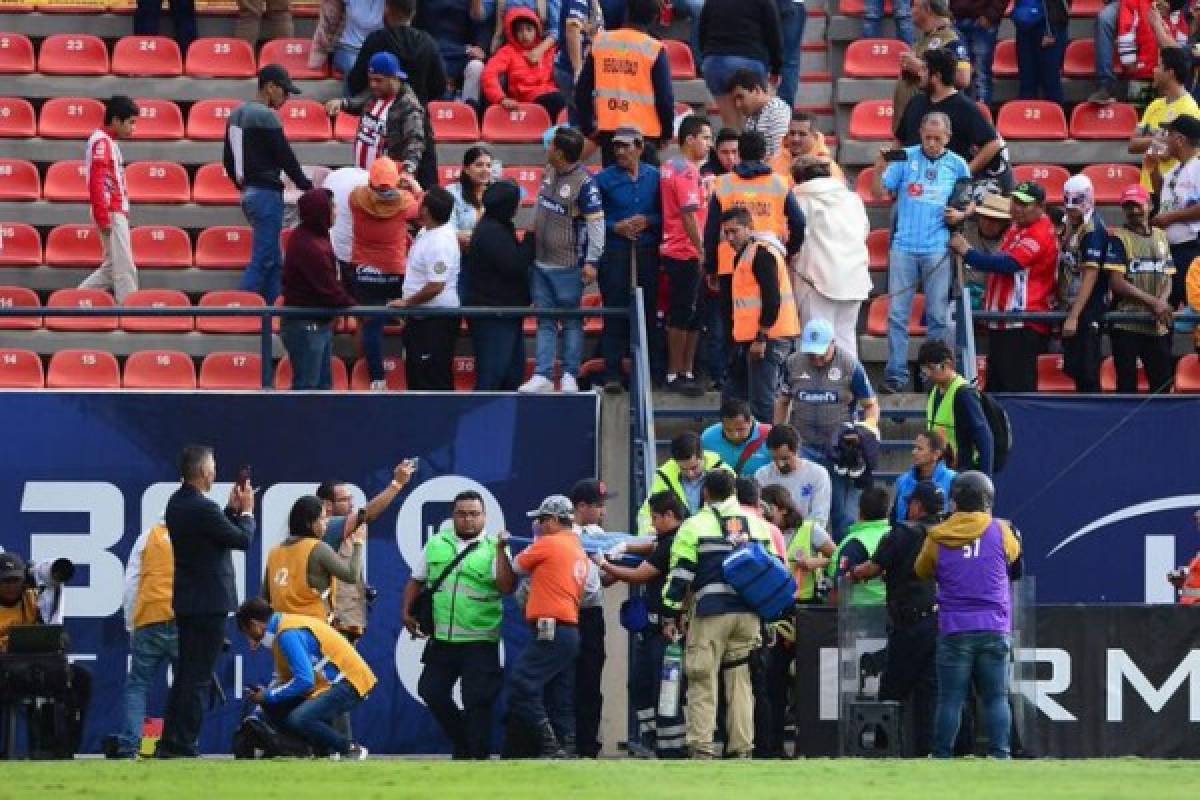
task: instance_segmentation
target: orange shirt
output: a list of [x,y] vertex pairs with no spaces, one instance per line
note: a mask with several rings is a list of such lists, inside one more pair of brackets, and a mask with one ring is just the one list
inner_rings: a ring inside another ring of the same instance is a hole
[[553,618],[564,624],[578,625],[579,609],[588,572],[588,561],[577,536],[569,529],[561,533],[541,536],[532,545],[517,556],[515,564],[519,570],[530,573],[530,590],[525,611],[526,619],[532,623],[541,618]]

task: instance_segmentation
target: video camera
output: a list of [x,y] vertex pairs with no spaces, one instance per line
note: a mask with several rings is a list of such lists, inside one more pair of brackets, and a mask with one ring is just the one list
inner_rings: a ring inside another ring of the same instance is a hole
[[59,589],[72,579],[75,573],[75,565],[71,560],[64,558],[29,563],[26,568],[25,583],[27,588],[38,590],[45,588]]
[[[947,203],[947,208],[964,213],[968,210],[975,198],[974,183],[970,178],[961,178],[956,181]],[[961,233],[966,222],[960,222],[959,224],[952,226],[952,231]]]

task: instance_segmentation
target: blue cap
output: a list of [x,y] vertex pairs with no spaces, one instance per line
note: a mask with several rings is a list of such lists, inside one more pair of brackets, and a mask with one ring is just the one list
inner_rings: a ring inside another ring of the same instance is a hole
[[827,353],[834,338],[834,333],[832,325],[824,319],[812,319],[804,327],[802,338],[801,351],[806,354],[823,355]]
[[368,66],[368,73],[381,76],[399,78],[406,81],[409,77],[401,68],[398,58],[391,52],[377,52],[370,60]]

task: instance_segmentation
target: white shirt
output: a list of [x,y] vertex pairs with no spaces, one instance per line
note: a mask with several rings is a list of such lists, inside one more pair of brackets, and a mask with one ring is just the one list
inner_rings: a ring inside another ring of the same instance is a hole
[[[1164,176],[1162,187],[1162,198],[1160,211],[1164,212],[1184,210],[1200,204],[1200,156],[1194,156],[1186,163],[1181,163]],[[1166,234],[1170,244],[1180,244],[1200,238],[1200,221],[1173,224],[1167,227]],[[1186,270],[1188,265],[1176,265],[1176,268]]]
[[827,470],[821,465],[805,459],[800,459],[797,468],[786,475],[780,472],[774,462],[759,468],[753,476],[761,488],[774,484],[781,485],[788,490],[795,504],[806,520],[813,520],[826,527],[829,523],[831,500],[831,481]]
[[328,174],[322,186],[333,194],[334,222],[330,235],[333,250],[336,258],[341,262],[352,263],[353,231],[353,220],[348,198],[354,189],[369,184],[369,174],[367,170],[357,167],[342,167]]
[[403,285],[403,298],[411,298],[429,283],[445,283],[444,287],[440,293],[423,305],[427,307],[455,308],[460,306],[458,287],[460,264],[460,250],[453,221],[434,229],[422,229],[417,235],[410,250]]

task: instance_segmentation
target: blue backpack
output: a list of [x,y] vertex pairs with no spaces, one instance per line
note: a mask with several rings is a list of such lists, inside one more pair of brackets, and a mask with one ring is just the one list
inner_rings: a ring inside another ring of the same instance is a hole
[[[793,576],[783,563],[764,548],[761,543],[752,540],[735,548],[723,561],[722,570],[724,579],[747,605],[765,622],[773,622],[783,617],[794,605],[797,585]],[[717,514],[726,534],[730,533],[728,522],[739,518],[726,519]]]

